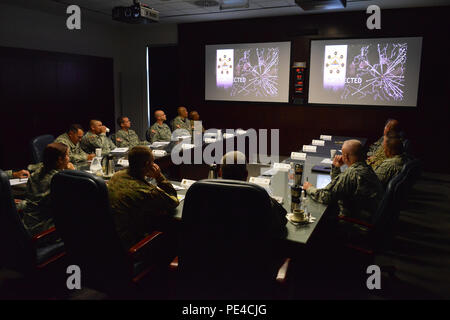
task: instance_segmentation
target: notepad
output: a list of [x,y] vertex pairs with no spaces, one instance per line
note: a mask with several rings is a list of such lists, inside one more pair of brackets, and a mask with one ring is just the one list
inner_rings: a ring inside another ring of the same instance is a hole
[[172,185],[176,191],[185,190],[183,187],[173,184]]
[[10,179],[9,181],[11,186],[23,184],[26,184],[28,180],[28,178],[23,178],[19,179]]

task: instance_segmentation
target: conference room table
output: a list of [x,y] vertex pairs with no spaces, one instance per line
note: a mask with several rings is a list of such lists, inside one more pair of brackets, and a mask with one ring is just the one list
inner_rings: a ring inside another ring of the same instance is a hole
[[[317,202],[307,196],[306,205],[307,209],[315,221],[304,224],[298,224],[288,221],[286,226],[287,228],[287,234],[286,241],[292,245],[306,245],[316,229],[320,221],[324,215],[328,206]],[[311,153],[307,153],[306,160],[297,160],[290,158],[285,159],[282,163],[299,163],[303,165],[303,171],[301,183],[307,181],[316,186],[319,175],[325,173],[315,172],[311,169],[316,165],[321,164],[323,160],[330,157],[329,150],[335,148],[340,151],[343,141],[350,139],[358,139],[365,145],[366,138],[359,138],[336,136],[331,141],[327,141],[321,152]],[[288,213],[291,211],[290,188],[288,181],[288,171],[280,169],[268,177],[264,175],[270,168],[261,164],[261,173],[259,177],[270,178],[270,190],[273,196],[282,197],[282,205]],[[162,164],[167,168],[180,167],[172,163],[170,157],[170,151],[164,157],[156,157],[155,162]],[[184,200],[183,199],[173,213],[173,218],[178,221],[182,221],[182,215]],[[200,179],[207,179],[207,171],[204,171],[205,165],[197,165],[192,164],[190,168],[196,168],[197,171],[200,167]],[[76,170],[88,171],[90,162],[75,163]],[[187,194],[187,189],[177,190],[178,195],[183,198]],[[173,185],[181,186],[181,179],[170,179]],[[126,153],[116,155],[119,157],[126,157]],[[198,175],[191,172],[191,177]],[[117,166],[118,170],[123,169],[123,167]],[[328,152],[323,151],[328,149]]]

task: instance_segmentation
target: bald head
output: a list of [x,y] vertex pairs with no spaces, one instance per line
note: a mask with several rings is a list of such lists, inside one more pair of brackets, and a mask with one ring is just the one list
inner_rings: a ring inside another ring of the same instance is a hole
[[342,149],[342,153],[343,157],[345,163],[350,166],[352,164],[359,161],[363,161],[363,148],[361,142],[357,140],[351,139],[353,140],[348,140],[344,142]]
[[246,164],[246,157],[242,152],[238,151],[230,151],[223,156],[221,162],[221,166],[220,171],[222,178],[226,179],[246,181],[248,174]]
[[187,118],[188,115],[187,110],[184,106],[181,106],[177,108],[177,112],[179,116],[183,118]]
[[96,134],[100,134],[102,131],[102,122],[98,120],[93,120],[95,119],[91,120],[90,120],[89,124],[91,131],[92,132]]
[[161,122],[166,121],[166,116],[164,112],[165,111],[160,110],[156,110],[154,113],[154,116],[157,122]]

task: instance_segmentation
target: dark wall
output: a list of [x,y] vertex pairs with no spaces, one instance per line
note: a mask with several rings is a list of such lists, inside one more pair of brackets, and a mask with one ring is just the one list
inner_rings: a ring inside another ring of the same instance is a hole
[[178,50],[177,46],[166,46],[162,47],[149,47],[149,81],[151,116],[151,123],[152,125],[155,121],[153,114],[157,109],[162,108],[166,115],[168,120],[174,119],[177,115],[176,109],[179,105],[178,92],[176,85],[176,77],[178,66],[177,62],[178,54]]
[[71,123],[79,123],[87,130],[89,119],[96,118],[102,120],[109,128],[114,128],[114,98],[113,59],[15,48],[0,47],[0,97],[2,125],[0,127],[0,168],[22,168],[31,162],[31,154],[29,148],[29,142],[33,137],[43,134],[51,134],[57,136],[65,131]]
[[[197,109],[208,127],[227,128],[280,128],[280,154],[288,155],[321,134],[328,134],[367,137],[371,143],[382,135],[384,124],[387,118],[396,118],[403,124],[408,137],[412,140],[415,153],[425,161],[428,170],[449,172],[449,166],[438,166],[432,163],[436,160],[429,155],[439,151],[439,159],[446,159],[450,158],[449,137],[449,104],[447,96],[450,91],[450,78],[447,73],[446,55],[449,51],[448,34],[450,27],[450,7],[388,10],[381,10],[381,30],[367,30],[366,25],[367,13],[361,12],[335,13],[246,20],[239,20],[179,25],[179,93],[181,100],[188,108]],[[384,36],[423,36],[421,72],[419,85],[418,108],[400,108],[356,106],[347,107],[337,106],[303,105],[264,103],[216,102],[204,100],[204,45],[209,44],[281,41],[292,41],[292,61],[309,61],[310,39],[360,37],[382,37]]]

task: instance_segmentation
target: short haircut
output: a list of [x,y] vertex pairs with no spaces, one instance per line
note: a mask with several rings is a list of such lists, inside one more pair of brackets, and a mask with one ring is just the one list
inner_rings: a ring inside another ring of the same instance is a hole
[[400,138],[399,137],[391,136],[392,137],[386,136],[385,145],[387,149],[388,150],[389,150],[392,155],[399,155],[403,153],[404,151],[403,144]]
[[153,162],[153,156],[150,148],[143,146],[134,146],[128,154],[129,168],[129,172],[131,176],[136,177],[140,177],[142,174],[146,164],[149,161]]
[[221,162],[222,178],[226,179],[239,180],[246,180],[247,176],[247,172],[246,157],[242,152],[238,151],[230,151],[223,156]]
[[122,116],[117,119],[117,123],[119,126],[125,121],[123,119],[128,117],[125,116]]
[[84,131],[81,125],[79,124],[71,124],[67,132],[67,133],[72,132],[77,133],[79,129],[80,130]]
[[94,124],[96,122],[100,120],[93,119],[89,121],[89,127],[91,128]]
[[48,144],[44,150],[43,155],[43,168],[42,173],[44,174],[53,170],[57,168],[57,165],[58,159],[65,156],[67,152],[68,148],[65,144],[59,143],[50,143],[52,144]]
[[352,140],[346,140],[345,142],[348,152],[348,154],[357,158],[359,162],[365,158],[365,154],[364,149],[360,141],[355,139],[350,139]]

